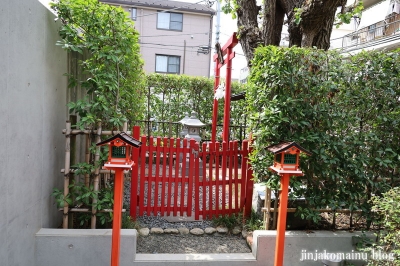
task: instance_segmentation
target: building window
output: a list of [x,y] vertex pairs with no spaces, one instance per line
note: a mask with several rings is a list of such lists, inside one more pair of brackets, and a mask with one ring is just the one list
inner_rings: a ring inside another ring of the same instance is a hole
[[180,57],[178,56],[160,55],[156,55],[156,67],[155,72],[162,73],[164,73],[179,74],[180,70]]
[[158,12],[157,21],[157,29],[162,29],[171,30],[182,31],[183,19],[183,14],[178,13],[164,12]]

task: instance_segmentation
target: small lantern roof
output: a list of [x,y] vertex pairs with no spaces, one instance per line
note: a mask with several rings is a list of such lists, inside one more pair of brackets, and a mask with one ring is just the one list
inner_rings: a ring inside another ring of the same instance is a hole
[[185,117],[183,118],[179,121],[178,122],[184,125],[185,125],[185,123],[189,118],[188,113],[185,113]]
[[140,147],[142,143],[138,140],[130,136],[124,132],[120,132],[122,133],[119,133],[110,138],[96,144],[96,146],[100,146],[105,145],[112,141],[116,139],[119,139],[128,144],[137,148],[139,148]]
[[197,128],[203,127],[206,125],[200,121],[197,117],[197,113],[193,111],[191,114],[190,118],[189,118],[185,121],[182,124],[189,127],[199,127]]
[[311,155],[312,153],[305,149],[295,142],[281,142],[281,143],[268,146],[267,149],[274,154],[281,153],[286,151],[293,147],[295,147],[302,152],[306,153],[307,155]]

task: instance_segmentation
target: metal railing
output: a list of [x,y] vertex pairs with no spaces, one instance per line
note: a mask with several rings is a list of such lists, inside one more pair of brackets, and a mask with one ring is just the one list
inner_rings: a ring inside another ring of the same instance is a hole
[[360,46],[364,46],[371,42],[379,41],[380,40],[391,39],[395,35],[400,38],[400,14],[393,13],[384,20],[378,22],[365,27],[355,32],[346,35],[340,38],[331,41],[342,41],[342,49],[347,49],[356,48]]

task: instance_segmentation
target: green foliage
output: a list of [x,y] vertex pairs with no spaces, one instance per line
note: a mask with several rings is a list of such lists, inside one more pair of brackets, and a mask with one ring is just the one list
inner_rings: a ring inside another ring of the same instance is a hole
[[[143,62],[140,56],[140,48],[138,42],[138,33],[134,28],[133,22],[121,8],[102,3],[96,0],[59,0],[52,3],[52,9],[56,12],[61,24],[59,32],[61,39],[57,44],[79,59],[77,69],[65,74],[68,78],[69,88],[80,87],[86,90],[86,96],[68,103],[68,107],[71,113],[78,115],[78,121],[76,126],[82,129],[86,128],[93,129],[100,120],[104,129],[121,129],[124,122],[128,120],[132,121],[143,118],[145,94],[145,76],[142,68]],[[107,186],[98,191],[94,191],[92,173],[95,168],[100,166],[107,156],[107,148],[97,152],[94,144],[90,146],[91,163],[80,163],[74,166],[76,177],[89,174],[91,178],[91,186],[86,186],[80,183],[74,183],[70,185],[70,193],[66,196],[56,188],[52,194],[55,198],[58,206],[63,206],[67,203],[72,206],[92,208],[93,207],[97,210],[112,209],[113,201],[112,186]],[[97,212],[98,220],[103,227],[112,220],[112,212]],[[82,226],[91,218],[91,214],[77,214]],[[100,156],[99,164],[94,166],[94,155],[98,152]]]
[[[369,197],[376,192],[383,192],[395,184],[393,180],[399,177],[398,165],[400,165],[400,139],[396,135],[400,126],[400,106],[398,102],[400,95],[400,57],[398,53],[387,54],[377,52],[363,53],[344,59],[335,51],[326,52],[314,49],[288,48],[280,48],[271,46],[257,49],[252,64],[252,71],[250,77],[250,85],[246,97],[250,120],[250,130],[253,134],[254,138],[251,160],[256,179],[267,179],[268,187],[277,188],[279,184],[279,177],[271,173],[267,168],[272,165],[273,156],[265,149],[269,145],[285,141],[295,141],[312,152],[312,157],[301,156],[301,168],[305,174],[302,184],[292,186],[295,179],[290,180],[294,193],[305,197],[309,208],[328,208],[336,209],[347,208],[353,210],[360,209],[368,213],[370,209]],[[303,217],[316,217],[313,213],[303,211]],[[378,183],[378,177],[384,180]]]
[[[85,184],[78,182],[72,182],[69,186],[69,192],[65,197],[63,191],[56,188],[54,189],[52,195],[55,199],[58,208],[64,207],[66,201],[70,207],[85,208],[92,210],[92,206],[98,211],[106,209],[113,209],[113,186],[109,184],[102,188],[98,191],[95,191],[93,185],[90,185],[88,188]],[[99,218],[99,222],[101,226],[109,226],[112,220],[112,212],[97,212],[96,214]],[[91,214],[84,213],[80,213],[78,217],[80,222],[80,226],[83,226],[86,222],[90,220]]]
[[259,230],[264,230],[264,224],[261,216],[257,214],[257,212],[252,209],[250,217],[246,220],[245,225],[245,229],[250,231]]
[[94,170],[94,166],[92,164],[84,163],[79,163],[72,166],[71,167],[72,169],[76,169],[75,170],[74,174],[77,175],[82,175],[89,174]]
[[[110,209],[113,209],[114,200],[113,202],[114,194],[114,190],[113,186],[110,185],[112,184],[107,184],[107,186],[106,186],[100,190],[98,195],[97,200],[92,206],[94,206],[98,211],[106,209],[112,210]],[[113,216],[113,212],[97,212],[96,215],[99,219],[101,225],[110,225],[112,221]]]
[[382,196],[374,196],[370,199],[373,205],[372,211],[378,215],[378,224],[382,229],[381,233],[379,240],[377,244],[373,245],[372,249],[374,249],[376,253],[380,251],[382,253],[388,254],[392,253],[394,261],[385,261],[385,262],[374,260],[370,260],[368,265],[400,265],[400,187],[396,187],[383,194]]
[[131,216],[130,217],[127,213],[123,213],[122,216],[122,223],[121,228],[124,229],[139,229],[139,223],[133,220]]
[[336,26],[337,28],[341,26],[343,23],[348,24],[350,23],[352,18],[355,17],[361,18],[363,9],[364,9],[363,2],[364,1],[360,1],[356,3],[356,5],[351,8],[350,11],[346,12],[344,12],[344,11],[337,14],[336,19],[337,21]]
[[[191,77],[184,75],[175,75],[149,74],[147,77],[147,83],[150,88],[150,113],[145,116],[154,118],[158,121],[167,121],[176,122],[181,120],[185,114],[194,111],[198,113],[198,118],[206,124],[212,119],[214,92],[214,79],[198,77]],[[231,111],[230,115],[233,120],[235,125],[239,124],[244,125],[245,103],[244,101],[231,102]],[[245,91],[245,86],[234,82],[231,87],[232,95]],[[218,109],[218,123],[222,123],[224,107],[224,100],[220,99]],[[164,132],[158,131],[152,135],[165,136]],[[204,138],[207,138],[205,130],[204,131]]]
[[65,196],[64,195],[63,191],[60,190],[56,188],[54,188],[52,194],[50,195],[54,197],[56,202],[57,208],[63,208],[65,205],[66,202],[68,205],[72,204],[72,201],[69,194]]
[[294,10],[295,14],[294,12],[295,19],[294,21],[296,25],[299,25],[302,19],[301,16],[303,12],[303,9],[301,8],[295,8]]
[[144,73],[142,69],[143,62],[140,56],[140,50],[138,42],[138,34],[134,27],[133,23],[122,9],[94,0],[60,0],[52,4],[52,9],[56,11],[62,25],[59,32],[62,40],[56,43],[67,51],[88,55],[86,59],[80,60],[79,65],[81,74],[77,76],[72,73],[65,74],[69,77],[69,86],[74,87],[78,85],[87,90],[87,97],[68,104],[70,111],[79,115],[78,125],[80,128],[93,127],[97,121],[102,121],[108,128],[120,128],[125,120],[131,120],[140,118],[143,112],[144,104]]
[[223,1],[226,2],[222,5],[221,10],[226,14],[231,14],[233,20],[237,18],[237,16],[236,12],[239,7],[237,0],[227,0]]
[[212,222],[217,226],[223,226],[231,230],[236,226],[240,226],[242,225],[241,216],[235,215],[231,214],[233,215],[220,215],[217,217],[213,217]]

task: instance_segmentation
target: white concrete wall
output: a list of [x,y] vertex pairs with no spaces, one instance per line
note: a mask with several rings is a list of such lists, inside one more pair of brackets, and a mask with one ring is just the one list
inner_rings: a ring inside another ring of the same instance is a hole
[[[333,253],[341,257],[342,253],[350,258],[354,254],[353,258],[355,258],[355,253],[358,252],[352,242],[352,237],[363,235],[359,232],[352,233],[345,231],[339,231],[335,232],[327,231],[316,231],[308,233],[304,231],[287,231],[285,237],[284,261],[283,266],[322,266],[322,261],[317,257],[323,256],[324,252],[329,253]],[[271,231],[255,231],[253,235],[254,240],[252,250],[258,261],[264,261],[263,266],[273,266],[274,262],[276,238],[276,231],[269,230]],[[352,263],[357,266],[365,265],[362,260],[348,260]],[[367,233],[368,237],[372,239],[374,235]]]
[[[112,229],[95,229],[91,230],[77,229],[42,229],[36,234],[35,253],[35,263],[28,265],[44,266],[67,265],[71,266],[90,265],[96,265],[101,266],[106,265],[110,265],[111,257],[111,241]],[[123,266],[133,265],[136,251],[136,239],[137,231],[133,229],[121,229],[121,238],[120,265]]]
[[[136,254],[137,231],[124,229],[121,232],[121,241],[120,262],[121,266],[183,266],[187,265],[196,266],[274,266],[276,231],[254,231],[252,253],[193,254]],[[35,266],[50,266],[55,265],[59,266],[82,265],[106,265],[110,259],[111,245],[111,229],[41,229],[36,235],[35,250],[36,248]],[[350,254],[356,252],[352,242],[352,236],[361,235],[360,231],[352,233],[341,231],[337,232],[323,231],[318,231],[311,233],[300,231],[287,231],[285,241],[284,266],[322,266],[322,260],[303,260],[306,252],[311,253],[320,252]],[[362,266],[362,261],[351,261],[357,266]]]
[[61,216],[57,211],[50,196],[53,187],[60,187],[64,177],[60,174],[64,158],[64,137],[61,133],[66,119],[65,107],[66,101],[66,78],[62,76],[67,70],[67,55],[61,48],[55,45],[58,35],[57,31],[59,24],[54,22],[54,15],[36,0],[2,0],[0,7],[0,138],[1,142],[0,165],[0,260],[1,266],[32,265],[35,251],[34,246],[35,234],[41,227],[56,227],[60,224]]

